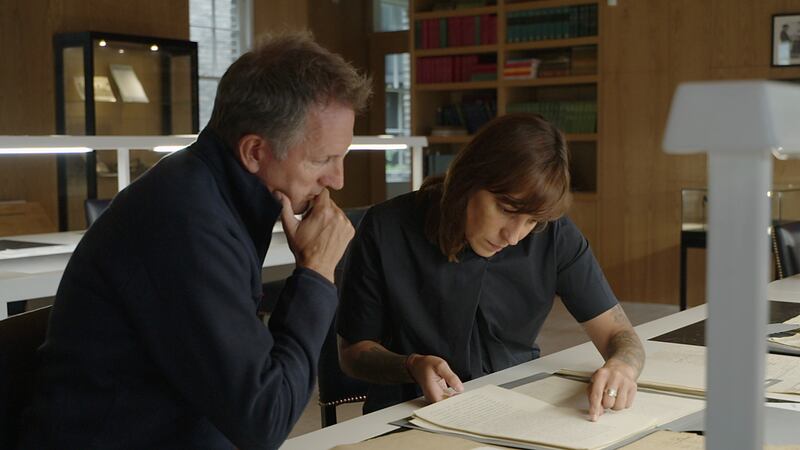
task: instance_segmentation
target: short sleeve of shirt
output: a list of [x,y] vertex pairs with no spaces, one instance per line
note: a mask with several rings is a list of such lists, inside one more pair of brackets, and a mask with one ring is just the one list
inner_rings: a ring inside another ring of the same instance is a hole
[[556,269],[557,273],[556,291],[569,311],[577,321],[582,323],[592,319],[619,303],[618,302],[590,248],[588,242],[571,220],[565,217],[552,223],[555,240]]
[[366,340],[381,341],[385,333],[384,320],[386,314],[383,300],[386,288],[377,240],[378,233],[374,210],[369,210],[361,222],[352,243],[346,260],[336,326],[338,334],[351,343]]

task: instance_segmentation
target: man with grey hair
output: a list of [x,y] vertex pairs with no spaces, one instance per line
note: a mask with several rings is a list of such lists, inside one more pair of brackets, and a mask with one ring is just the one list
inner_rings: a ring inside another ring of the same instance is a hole
[[[338,303],[333,271],[353,234],[353,227],[328,192],[343,187],[343,159],[352,140],[355,113],[364,108],[371,84],[340,57],[318,46],[305,33],[268,39],[233,63],[220,82],[211,120],[193,145],[166,158],[116,196],[107,211],[88,230],[72,256],[59,287],[45,344],[40,350],[43,366],[34,404],[25,414],[21,448],[70,448],[93,449],[136,448],[251,449],[278,448],[300,416],[314,386],[318,356]],[[255,315],[261,295],[261,269],[279,216],[297,266],[282,292],[267,327]]]

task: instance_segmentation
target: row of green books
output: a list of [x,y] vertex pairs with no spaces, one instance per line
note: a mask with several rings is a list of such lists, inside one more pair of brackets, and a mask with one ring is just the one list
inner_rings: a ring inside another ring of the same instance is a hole
[[595,133],[597,121],[597,105],[595,101],[559,101],[555,102],[530,102],[508,103],[507,108],[508,113],[519,112],[536,113],[541,115],[551,122],[565,133]]
[[597,4],[593,5],[583,5],[509,12],[507,16],[507,42],[511,43],[553,39],[562,39],[597,35]]

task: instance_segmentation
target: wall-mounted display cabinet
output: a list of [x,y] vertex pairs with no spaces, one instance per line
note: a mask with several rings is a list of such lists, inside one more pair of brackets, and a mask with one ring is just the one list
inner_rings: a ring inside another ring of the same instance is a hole
[[417,0],[411,2],[412,94],[412,135],[427,135],[430,143],[426,159],[426,174],[444,172],[454,153],[468,141],[478,128],[496,115],[522,111],[538,113],[554,123],[566,134],[571,154],[572,189],[575,199],[571,214],[591,240],[596,225],[597,161],[601,138],[598,133],[599,33],[601,33],[597,0],[540,0],[536,1],[490,0]]
[[[123,136],[193,134],[198,132],[198,67],[197,46],[196,42],[150,37],[94,32],[58,34],[54,36],[56,133],[71,135],[116,135]],[[64,230],[85,228],[83,209],[86,198],[111,198],[117,192],[116,159],[111,152],[91,152],[82,157],[58,157],[59,195],[59,229]],[[164,155],[147,150],[131,149],[131,179],[138,177]]]

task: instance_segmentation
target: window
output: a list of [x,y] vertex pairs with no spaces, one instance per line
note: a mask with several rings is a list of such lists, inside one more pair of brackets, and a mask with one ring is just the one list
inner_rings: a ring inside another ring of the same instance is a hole
[[[410,135],[410,53],[385,54],[385,130],[386,134],[406,136]],[[386,183],[406,183],[410,181],[411,171],[410,150],[387,150],[386,155]]]
[[251,31],[252,5],[251,0],[190,0],[189,6],[190,20],[190,39],[198,43],[199,99],[199,120],[201,130],[206,125],[210,117],[218,83],[228,66],[251,46]]
[[409,30],[409,17],[408,19],[409,4],[408,0],[373,0],[373,30],[376,32],[384,32]]
[[[385,73],[384,87],[385,91],[385,134],[410,136],[410,60],[409,53],[392,53],[385,55],[384,69]],[[409,0],[373,0],[373,29],[377,38],[387,32],[404,31],[409,29]],[[394,189],[393,185],[405,184],[410,181],[411,173],[410,150],[390,150],[386,152],[385,178],[389,192]],[[394,196],[390,193],[389,197]]]

